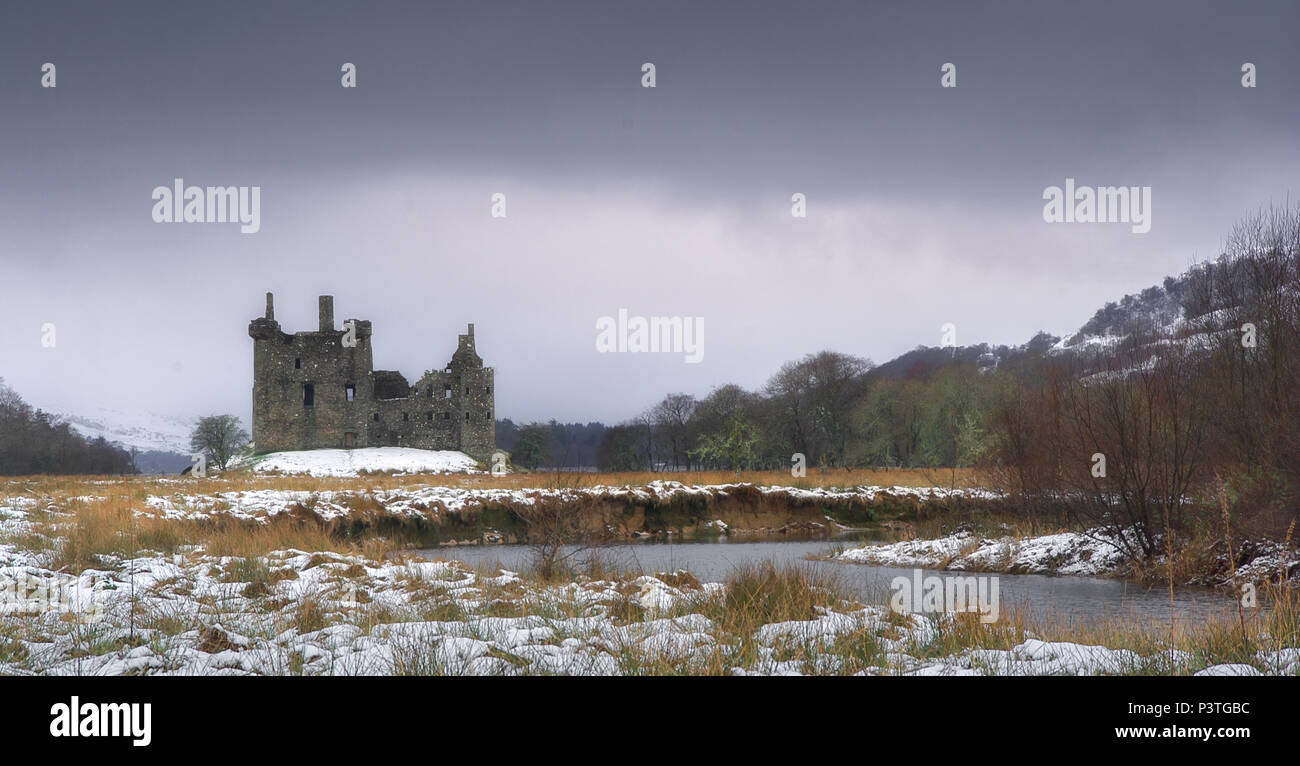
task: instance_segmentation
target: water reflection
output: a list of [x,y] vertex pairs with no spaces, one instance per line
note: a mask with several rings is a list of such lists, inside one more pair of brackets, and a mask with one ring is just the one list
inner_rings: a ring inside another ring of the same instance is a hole
[[[1000,610],[1006,616],[1021,608],[1034,620],[1078,624],[1108,618],[1122,618],[1167,625],[1171,617],[1177,622],[1203,619],[1212,614],[1235,614],[1235,604],[1228,594],[1214,589],[1188,586],[1174,588],[1172,606],[1168,589],[1110,579],[1071,576],[1003,575],[999,576]],[[846,542],[822,541],[733,541],[724,537],[714,541],[696,541],[685,543],[645,542],[608,546],[577,552],[573,560],[580,564],[592,554],[614,568],[650,573],[686,568],[703,581],[721,581],[736,566],[766,562],[803,565],[834,578],[847,591],[870,603],[887,603],[892,579],[899,576],[911,577],[914,570],[810,560],[846,547]],[[498,564],[510,570],[527,569],[534,557],[532,548],[521,545],[467,546],[421,550],[414,553],[425,558],[457,559],[471,566]],[[926,570],[926,574],[952,574]]]

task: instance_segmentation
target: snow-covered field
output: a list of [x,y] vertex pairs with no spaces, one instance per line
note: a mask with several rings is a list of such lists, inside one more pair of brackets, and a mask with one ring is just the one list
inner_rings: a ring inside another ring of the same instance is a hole
[[0,644],[0,674],[103,675],[318,675],[397,674],[508,675],[555,674],[602,675],[655,672],[761,675],[836,674],[875,675],[1088,675],[1137,673],[1252,674],[1294,675],[1300,671],[1300,650],[1259,651],[1255,663],[1206,665],[1189,653],[1169,649],[1154,656],[1065,642],[1045,642],[1028,635],[1010,649],[965,649],[937,658],[933,650],[946,616],[896,615],[879,606],[818,607],[812,619],[774,622],[742,635],[732,634],[704,613],[726,593],[724,584],[695,584],[681,575],[640,576],[619,580],[582,580],[555,586],[533,586],[505,569],[489,576],[454,562],[378,563],[355,557],[288,550],[249,562],[194,554],[134,559],[72,578],[9,558],[0,571],[0,585],[8,592],[43,581],[47,592],[70,591],[82,621],[69,620],[65,610],[46,608],[31,614],[33,590],[26,590],[28,614],[18,618],[23,604],[7,598]]
[[[64,514],[29,496],[0,500],[0,674],[184,675],[371,674],[402,673],[500,675],[557,674],[609,675],[642,673],[996,675],[1163,673],[1295,675],[1300,672],[1300,648],[1259,649],[1247,662],[1218,662],[1170,647],[1145,656],[1129,650],[1043,640],[1029,632],[1015,633],[995,647],[949,648],[942,637],[953,635],[947,615],[893,614],[888,608],[829,597],[803,619],[772,620],[739,630],[727,615],[726,583],[699,583],[687,574],[628,575],[544,585],[497,568],[476,571],[455,561],[374,560],[355,554],[282,550],[246,558],[209,555],[198,546],[181,546],[174,555],[100,556],[95,566],[75,574],[54,570],[60,539],[39,538],[32,513]],[[688,491],[668,486],[637,491]]]
[[395,447],[377,447],[349,449],[324,449],[270,453],[249,459],[246,464],[253,470],[262,473],[302,474],[318,477],[354,477],[369,473],[390,472],[402,474],[427,473],[483,473],[483,467],[472,458],[459,451],[418,449]]
[[[963,496],[977,498],[991,496],[985,490],[864,486],[848,488],[805,488],[743,484],[691,485],[676,481],[663,480],[637,486],[596,485],[576,488],[509,488],[418,485],[375,490],[365,494],[394,515],[431,517],[491,503],[508,503],[526,505],[548,500],[576,501],[586,498],[625,498],[629,500],[667,502],[680,495],[721,498],[733,493],[756,491],[767,496],[780,496],[796,503],[830,504],[860,501],[870,502],[881,496],[912,499],[923,502]],[[320,518],[328,520],[348,515],[351,511],[348,501],[359,496],[355,491],[258,489],[241,491],[216,491],[198,494],[188,491],[164,495],[150,494],[145,501],[153,513],[175,518],[193,518],[216,514],[228,514],[239,518],[263,520],[307,503]],[[293,456],[311,453],[275,453],[279,455]],[[191,484],[178,480],[176,484],[191,488]]]

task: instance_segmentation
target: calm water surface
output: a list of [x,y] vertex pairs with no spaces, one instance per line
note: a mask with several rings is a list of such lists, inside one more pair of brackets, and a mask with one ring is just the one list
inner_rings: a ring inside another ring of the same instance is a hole
[[[810,560],[859,543],[840,541],[732,541],[724,537],[714,541],[627,543],[578,553],[575,562],[592,553],[616,567],[649,573],[687,569],[702,581],[721,581],[737,566],[767,562],[804,565],[834,577],[844,588],[869,603],[888,603],[891,582],[896,576],[911,578],[914,570]],[[1109,579],[1087,577],[998,574],[999,610],[1005,615],[1020,607],[1035,618],[1078,624],[1104,618],[1124,618],[1168,624],[1171,614],[1169,590]],[[529,567],[534,551],[524,544],[450,547],[415,551],[417,556],[460,560],[472,566],[497,564],[512,571]],[[1195,587],[1179,587],[1174,590],[1172,613],[1174,621],[1203,619],[1213,613],[1235,614],[1233,601],[1224,591]],[[923,569],[924,574],[955,574]]]

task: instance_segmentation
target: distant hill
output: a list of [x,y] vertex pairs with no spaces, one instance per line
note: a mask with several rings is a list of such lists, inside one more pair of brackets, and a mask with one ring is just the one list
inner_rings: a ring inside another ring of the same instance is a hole
[[132,453],[138,472],[146,474],[176,474],[191,463],[189,443],[196,419],[147,411],[132,412],[102,407],[90,407],[76,412],[53,409],[47,410],[61,422],[66,423],[73,431],[89,440],[102,439]]
[[134,452],[133,457],[137,470],[143,474],[179,474],[182,470],[191,465],[191,458],[188,454],[150,450],[142,452]]
[[52,411],[79,433],[88,438],[101,438],[118,444],[129,450],[133,448],[142,452],[157,452],[179,454],[188,454],[190,438],[197,419],[149,412],[129,412],[99,407],[73,412]]
[[19,393],[10,387],[0,377],[0,475],[55,474],[121,474],[135,471],[130,455],[119,446],[98,437],[87,437],[73,430],[56,416],[33,407],[25,402]]
[[1196,265],[1182,274],[1102,306],[1078,330],[1061,337],[1042,330],[1024,344],[1014,346],[982,344],[946,348],[920,346],[874,368],[871,377],[891,379],[928,376],[933,371],[951,365],[974,365],[982,369],[1015,368],[1046,359],[1085,358],[1094,350],[1113,348],[1125,343],[1150,343],[1158,339],[1188,340],[1198,335],[1219,330],[1230,324],[1226,319],[1232,307],[1223,300],[1208,298],[1205,286],[1207,277],[1231,281],[1232,274],[1214,272],[1223,268],[1216,263]]

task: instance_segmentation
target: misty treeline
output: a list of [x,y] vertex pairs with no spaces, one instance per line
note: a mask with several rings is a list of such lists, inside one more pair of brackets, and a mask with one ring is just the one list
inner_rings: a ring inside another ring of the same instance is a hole
[[86,439],[49,413],[34,409],[0,378],[0,475],[59,474],[117,474],[136,473],[131,454],[102,438]]
[[596,452],[606,427],[599,422],[581,423],[560,423],[556,421],[516,424],[510,418],[496,421],[495,433],[496,447],[509,453],[512,464],[518,467],[530,469],[544,468],[567,469],[590,468],[597,466]]
[[998,349],[996,364],[988,364],[989,347],[919,349],[878,368],[858,357],[826,350],[783,365],[757,392],[726,384],[702,398],[680,393],[668,395],[633,420],[605,429],[596,454],[601,470],[790,469],[795,453],[803,455],[809,470],[879,467],[978,468],[1023,515],[1056,523],[1069,520],[1119,533],[1133,557],[1155,556],[1166,533],[1218,516],[1225,505],[1262,533],[1277,534],[1299,515],[1300,497],[1300,207],[1265,209],[1239,222],[1220,257],[1121,302],[1106,305],[1066,344],[1043,332],[1022,347]]

